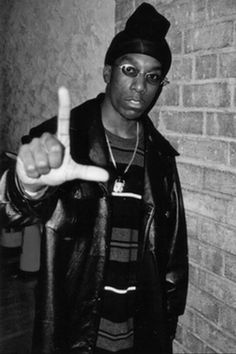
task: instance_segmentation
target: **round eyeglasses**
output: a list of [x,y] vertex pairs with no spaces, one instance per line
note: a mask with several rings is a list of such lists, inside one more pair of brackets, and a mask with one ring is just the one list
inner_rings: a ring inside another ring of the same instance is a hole
[[169,84],[169,80],[166,77],[164,78],[159,74],[153,71],[154,72],[150,72],[144,73],[142,72],[133,65],[129,64],[123,64],[119,65],[116,65],[121,71],[124,75],[131,78],[135,78],[139,76],[140,75],[144,75],[146,82],[154,86],[160,85],[165,86],[168,84]]

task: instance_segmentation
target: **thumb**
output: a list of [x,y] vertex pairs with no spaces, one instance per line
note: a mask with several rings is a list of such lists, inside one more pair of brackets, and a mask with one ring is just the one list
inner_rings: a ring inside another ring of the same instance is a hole
[[67,176],[66,180],[82,179],[83,180],[99,182],[105,182],[108,180],[109,176],[108,172],[104,169],[96,166],[79,164],[73,161],[71,161],[70,167],[67,171]]

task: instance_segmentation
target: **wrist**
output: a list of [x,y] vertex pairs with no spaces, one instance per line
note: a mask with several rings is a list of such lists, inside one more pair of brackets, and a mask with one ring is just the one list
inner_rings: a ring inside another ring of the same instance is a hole
[[24,196],[30,199],[37,199],[43,196],[48,188],[47,186],[36,184],[26,184],[21,181],[16,172],[15,177],[15,182],[18,189]]

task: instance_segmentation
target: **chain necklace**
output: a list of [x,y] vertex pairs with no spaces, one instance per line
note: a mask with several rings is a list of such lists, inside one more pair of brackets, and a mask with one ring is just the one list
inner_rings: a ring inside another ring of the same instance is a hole
[[[113,186],[113,192],[117,193],[121,193],[124,191],[125,183],[124,175],[126,174],[133,162],[138,148],[139,142],[139,122],[137,122],[136,137],[136,142],[132,157],[131,158],[122,175],[119,175],[116,179]],[[111,147],[109,140],[106,133],[105,134],[106,140],[108,147],[108,148],[112,163],[116,170],[118,170],[117,166]]]

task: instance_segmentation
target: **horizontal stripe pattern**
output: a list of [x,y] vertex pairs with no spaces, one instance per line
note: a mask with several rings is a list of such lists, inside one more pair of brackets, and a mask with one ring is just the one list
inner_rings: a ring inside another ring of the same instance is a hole
[[[110,250],[103,294],[102,311],[97,340],[97,349],[96,353],[116,353],[125,354],[131,353],[133,346],[134,335],[133,318],[135,307],[137,261],[139,240],[139,229],[141,217],[141,203],[143,187],[143,171],[144,159],[143,138],[140,136],[140,143],[135,157],[133,163],[125,175],[125,188],[123,193],[112,193],[112,231],[110,243]],[[136,139],[123,139],[115,136],[107,132],[112,150],[118,169],[118,174],[122,171],[124,171],[132,156]]]
[[127,262],[127,258],[131,262],[136,260],[137,258],[138,246],[138,231],[135,229],[125,229],[120,230],[120,228],[113,227],[112,238],[110,244],[110,261],[122,262],[123,263]]
[[130,286],[124,289],[120,289],[110,286],[105,286],[104,289],[106,291],[110,291],[116,294],[126,294],[131,291],[135,291],[136,290],[136,286]]
[[116,192],[112,192],[112,196],[121,197],[130,197],[135,198],[140,200],[141,198],[142,200],[142,196],[139,194],[134,193],[120,192],[121,193]]
[[127,349],[131,347],[133,343],[133,319],[129,319],[125,322],[123,322],[118,324],[102,318],[101,323],[102,330],[100,329],[98,333],[98,337],[97,346],[111,352],[116,352],[122,350]]

